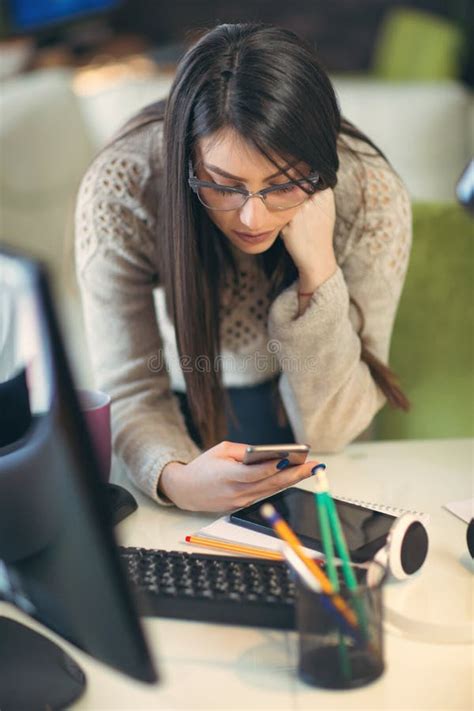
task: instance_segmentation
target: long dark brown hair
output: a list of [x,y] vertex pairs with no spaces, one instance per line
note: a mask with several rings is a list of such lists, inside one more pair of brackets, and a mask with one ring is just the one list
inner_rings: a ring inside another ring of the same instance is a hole
[[[224,276],[231,273],[238,286],[238,273],[227,240],[219,239],[219,231],[188,187],[188,164],[197,141],[224,128],[232,128],[271,161],[273,156],[288,156],[308,164],[320,174],[319,189],[336,186],[339,163],[337,142],[345,135],[360,139],[382,156],[380,150],[350,122],[342,118],[332,84],[317,60],[314,49],[288,30],[260,24],[223,24],[206,33],[186,54],[180,62],[167,100],[148,106],[124,127],[120,136],[152,122],[163,121],[163,177],[166,196],[161,205],[160,272],[165,291],[168,313],[174,324],[179,355],[194,366],[184,370],[189,407],[203,446],[207,448],[226,438],[225,397],[220,369],[213,364],[220,364],[219,305]],[[297,269],[282,240],[277,239],[271,247],[257,258],[270,283],[271,300],[298,278]],[[409,404],[392,371],[365,347],[363,337],[363,314],[355,303],[360,319],[361,358],[368,366],[374,380],[393,406],[406,410]]]

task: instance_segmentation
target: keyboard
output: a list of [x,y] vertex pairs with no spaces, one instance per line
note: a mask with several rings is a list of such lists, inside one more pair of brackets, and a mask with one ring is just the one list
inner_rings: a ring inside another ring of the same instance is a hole
[[126,573],[135,591],[141,615],[250,626],[265,627],[279,629],[295,629],[294,609],[295,587],[286,563],[252,558],[241,558],[207,554],[125,547],[119,547],[120,555],[126,569]]

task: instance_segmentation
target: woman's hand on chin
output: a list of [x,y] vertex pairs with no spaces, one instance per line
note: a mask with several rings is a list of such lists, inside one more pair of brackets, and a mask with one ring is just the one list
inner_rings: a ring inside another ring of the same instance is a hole
[[299,207],[295,215],[281,231],[280,235],[299,272],[299,290],[303,292],[313,292],[336,272],[337,266],[333,245],[333,240],[335,220],[335,206],[334,191],[330,188],[317,192]]

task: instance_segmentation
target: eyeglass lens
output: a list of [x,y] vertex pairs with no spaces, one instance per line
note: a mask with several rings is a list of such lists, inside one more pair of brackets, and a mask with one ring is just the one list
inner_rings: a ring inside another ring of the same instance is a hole
[[[309,182],[300,184],[291,184],[276,190],[266,193],[263,197],[265,203],[269,209],[287,209],[302,203],[308,198],[313,190],[313,186]],[[241,208],[247,199],[245,195],[235,192],[228,192],[219,188],[207,187],[199,186],[198,190],[199,198],[204,205],[212,209],[229,210]]]

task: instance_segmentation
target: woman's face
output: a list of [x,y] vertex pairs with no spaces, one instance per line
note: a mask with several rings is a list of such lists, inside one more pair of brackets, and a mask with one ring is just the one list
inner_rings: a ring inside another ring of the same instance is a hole
[[[295,164],[288,172],[290,177],[279,171],[274,164],[268,160],[239,134],[231,129],[224,129],[218,133],[201,139],[197,143],[194,165],[196,177],[201,180],[212,182],[229,187],[237,187],[244,188],[251,192],[256,192],[270,186],[287,183],[289,179],[301,179],[301,173],[309,174],[309,167],[303,163]],[[229,211],[216,211],[204,207],[210,218],[235,247],[248,254],[259,254],[269,249],[276,240],[281,229],[292,219],[299,207],[278,211],[269,211],[261,198],[254,197],[247,200],[242,208]]]

